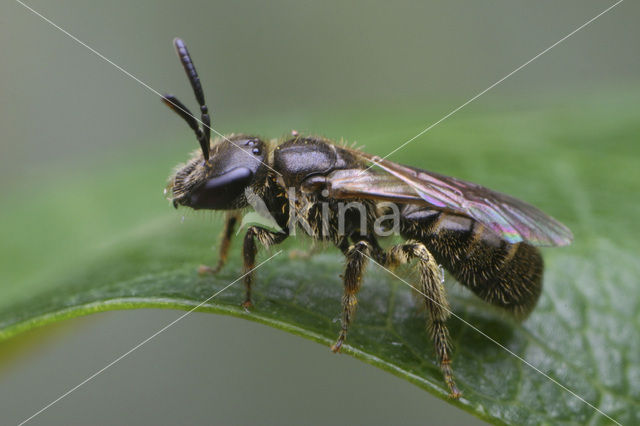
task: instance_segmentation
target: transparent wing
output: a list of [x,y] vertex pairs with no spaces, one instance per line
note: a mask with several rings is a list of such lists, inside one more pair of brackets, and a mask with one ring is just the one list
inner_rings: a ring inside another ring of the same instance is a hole
[[374,163],[387,173],[369,169],[365,172],[353,170],[335,171],[327,181],[334,196],[338,198],[369,198],[417,204],[424,204],[436,209],[467,216],[485,225],[510,243],[526,242],[538,246],[561,246],[569,244],[573,238],[571,231],[565,226],[538,209],[520,200],[473,183],[391,162],[369,154],[353,150],[348,150],[355,156]]

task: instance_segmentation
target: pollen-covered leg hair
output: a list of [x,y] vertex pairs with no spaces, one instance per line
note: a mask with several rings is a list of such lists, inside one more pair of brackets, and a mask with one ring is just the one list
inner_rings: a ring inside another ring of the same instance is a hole
[[237,210],[227,211],[225,217],[225,224],[220,239],[219,258],[216,267],[212,268],[205,265],[201,265],[198,270],[200,274],[214,274],[219,272],[224,266],[228,258],[228,254],[235,227],[240,218],[240,212]]
[[346,262],[345,271],[343,276],[344,290],[342,301],[342,308],[341,331],[336,342],[330,349],[334,352],[338,352],[345,341],[350,323],[355,315],[357,304],[357,300],[356,295],[360,288],[363,274],[368,260],[368,256],[371,256],[371,244],[365,241],[359,241],[347,249],[345,254],[346,258]]
[[[243,249],[244,272],[246,273],[252,270],[255,266],[255,260],[258,248],[256,244],[256,239],[265,247],[280,243],[288,237],[288,233],[279,233],[273,232],[267,229],[254,226],[248,228],[244,238]],[[245,291],[245,299],[242,306],[248,308],[252,306],[251,297],[251,289],[254,278],[253,270],[244,277]]]
[[450,311],[444,286],[441,280],[441,271],[439,266],[424,244],[416,241],[407,241],[406,243],[393,246],[386,252],[385,266],[391,267],[411,262],[414,258],[417,262],[416,266],[419,274],[420,284],[417,289],[421,292],[429,318],[428,328],[434,343],[436,355],[445,379],[450,391],[450,395],[454,398],[458,398],[461,394],[454,382],[450,356],[449,333],[446,325],[446,321],[450,315]]

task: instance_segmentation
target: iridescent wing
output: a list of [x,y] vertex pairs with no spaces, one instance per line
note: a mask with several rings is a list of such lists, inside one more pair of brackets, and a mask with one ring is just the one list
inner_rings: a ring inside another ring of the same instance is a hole
[[533,206],[512,197],[470,182],[402,165],[359,151],[349,150],[353,155],[379,166],[385,173],[372,169],[364,171],[349,170],[336,171],[326,180],[332,195],[337,198],[369,198],[403,203],[422,204],[441,210],[469,217],[487,226],[509,243],[525,242],[537,246],[560,246],[567,245],[574,239],[571,231],[562,224]]

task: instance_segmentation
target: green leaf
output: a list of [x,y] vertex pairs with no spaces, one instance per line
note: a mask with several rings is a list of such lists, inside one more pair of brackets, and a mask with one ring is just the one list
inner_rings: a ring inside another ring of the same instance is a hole
[[[471,180],[525,199],[566,223],[575,233],[575,242],[571,247],[543,249],[546,265],[544,292],[538,307],[522,325],[487,306],[447,276],[447,285],[453,312],[622,424],[640,423],[640,390],[639,249],[640,144],[640,115],[633,97],[615,99],[579,102],[542,110],[474,114],[461,112],[396,154],[394,160]],[[212,263],[222,218],[209,214],[175,213],[161,196],[166,171],[186,155],[161,151],[153,160],[138,158],[99,174],[86,172],[25,186],[3,198],[8,207],[0,213],[2,284],[0,288],[0,340],[37,326],[67,318],[106,310],[156,307],[189,310],[242,275],[237,240],[229,264],[219,275],[202,277],[195,272],[199,264]],[[405,284],[371,264],[359,298],[358,314],[352,326],[344,352],[389,371],[490,422],[528,424],[568,422],[606,424],[611,421],[456,318],[449,321],[454,348],[453,368],[464,398],[450,401],[425,330],[424,319]],[[258,269],[253,312],[242,310],[242,282],[236,283],[199,309],[234,316],[268,324],[329,346],[338,335],[343,261],[337,250],[331,248],[306,260],[288,258],[290,250],[307,247],[310,241],[300,238],[282,245],[284,252]],[[324,135],[338,135],[367,144],[366,151],[385,154],[447,112],[418,110],[392,116],[380,112],[344,113],[344,122],[329,119]],[[263,260],[278,250],[260,254]]]

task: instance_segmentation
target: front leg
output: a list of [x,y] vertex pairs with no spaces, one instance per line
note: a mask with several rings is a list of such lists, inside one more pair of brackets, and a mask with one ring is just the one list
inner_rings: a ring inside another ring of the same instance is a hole
[[198,269],[199,274],[203,275],[206,274],[214,274],[219,272],[226,263],[233,233],[236,226],[240,218],[240,211],[238,210],[227,211],[225,217],[225,223],[220,240],[219,256],[217,264],[215,268],[205,265],[201,265]]
[[288,233],[282,232],[274,232],[267,229],[254,226],[250,226],[247,231],[244,238],[243,249],[244,271],[246,275],[244,276],[245,292],[245,299],[242,306],[247,309],[252,306],[251,297],[251,289],[254,278],[254,272],[252,271],[255,266],[255,260],[258,248],[256,244],[256,239],[265,247],[280,243],[288,237]]

